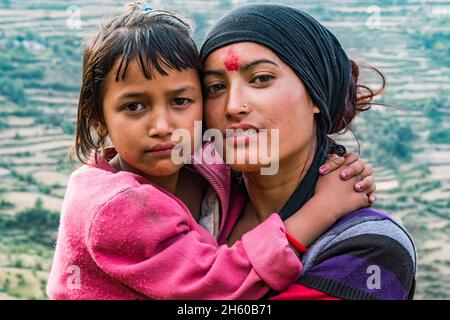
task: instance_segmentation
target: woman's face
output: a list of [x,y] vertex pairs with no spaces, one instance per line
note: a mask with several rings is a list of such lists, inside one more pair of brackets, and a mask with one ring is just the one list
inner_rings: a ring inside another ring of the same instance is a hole
[[[172,136],[177,129],[183,129],[194,137],[194,122],[202,120],[202,95],[200,81],[196,70],[190,69],[179,71],[171,69],[164,70],[168,73],[164,76],[156,72],[151,80],[146,78],[135,60],[131,60],[125,78],[115,82],[117,63],[107,77],[107,83],[103,99],[103,109],[107,130],[114,146],[123,161],[146,175],[153,176],[166,176],[174,174],[180,169],[181,165],[173,162],[171,156],[172,148],[177,142],[172,141]],[[194,150],[193,139],[182,142],[191,144],[190,150]]]
[[[316,134],[315,130],[314,114],[319,113],[319,109],[314,105],[301,81],[291,68],[282,61],[276,54],[266,47],[252,42],[243,42],[226,46],[211,53],[205,62],[203,83],[205,92],[205,102],[204,113],[207,128],[218,128],[225,138],[226,129],[243,128],[267,129],[270,138],[271,129],[279,129],[279,159],[280,163],[289,159],[298,159],[298,156],[308,154],[314,146]],[[235,155],[239,152],[245,152],[246,160],[256,151],[250,148],[250,141],[261,141],[261,132],[252,135],[227,138],[227,142],[233,146]],[[229,165],[234,169],[241,171],[255,171],[261,169],[261,162],[254,165],[233,163]],[[268,150],[270,151],[275,140],[268,138]],[[239,144],[239,140],[247,142]]]

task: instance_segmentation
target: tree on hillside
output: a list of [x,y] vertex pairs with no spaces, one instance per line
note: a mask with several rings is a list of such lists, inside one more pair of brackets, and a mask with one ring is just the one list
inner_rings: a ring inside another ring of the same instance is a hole
[[8,224],[9,229],[19,229],[26,230],[27,232],[28,239],[35,243],[38,243],[50,246],[55,242],[55,233],[59,224],[59,213],[47,209],[43,206],[43,202],[41,198],[38,198],[35,203],[33,208],[28,208],[16,214],[13,220],[9,221]]
[[25,106],[28,102],[27,96],[22,82],[15,80],[2,78],[1,80],[0,78],[0,94],[1,94],[5,96],[11,101],[21,106]]
[[367,118],[362,127],[357,130],[357,136],[362,143],[363,152],[368,156],[371,161],[388,166],[396,166],[398,162],[409,162],[412,158],[413,146],[418,137],[411,127],[410,123],[403,120],[401,122],[395,118],[390,118],[374,110],[367,112]]

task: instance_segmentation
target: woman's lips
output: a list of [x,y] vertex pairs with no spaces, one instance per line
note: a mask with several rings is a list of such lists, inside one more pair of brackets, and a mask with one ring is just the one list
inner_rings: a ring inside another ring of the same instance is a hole
[[226,130],[225,135],[226,139],[233,139],[234,144],[241,142],[242,144],[242,142],[246,144],[250,141],[251,138],[256,138],[258,135],[260,129],[253,125],[249,124],[238,124],[240,125],[235,125]]
[[240,129],[241,130],[247,130],[252,129],[256,131],[259,131],[259,128],[256,126],[249,124],[245,123],[244,123],[237,125],[233,125],[228,128],[235,131]]

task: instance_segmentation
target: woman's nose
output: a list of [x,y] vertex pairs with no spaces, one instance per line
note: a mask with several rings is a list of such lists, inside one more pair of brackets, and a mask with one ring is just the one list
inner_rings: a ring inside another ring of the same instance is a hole
[[234,88],[236,89],[231,89],[229,92],[229,96],[227,101],[226,112],[227,117],[232,118],[237,118],[241,117],[245,115],[250,111],[246,102],[244,96],[242,92],[239,88]]

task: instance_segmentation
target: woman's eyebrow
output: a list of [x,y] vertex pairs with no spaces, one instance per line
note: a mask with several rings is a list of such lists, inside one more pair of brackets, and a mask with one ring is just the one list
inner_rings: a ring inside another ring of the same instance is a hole
[[259,64],[271,64],[277,67],[280,67],[276,63],[270,60],[265,59],[261,59],[245,64],[243,64],[240,69],[243,73],[244,72],[253,67]]
[[[241,65],[239,69],[241,71],[239,72],[244,72],[253,67],[259,64],[271,64],[277,67],[280,67],[276,63],[270,60],[264,59],[260,59]],[[226,73],[225,69],[207,69],[203,71],[203,76],[214,75],[222,76]]]

